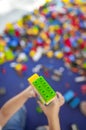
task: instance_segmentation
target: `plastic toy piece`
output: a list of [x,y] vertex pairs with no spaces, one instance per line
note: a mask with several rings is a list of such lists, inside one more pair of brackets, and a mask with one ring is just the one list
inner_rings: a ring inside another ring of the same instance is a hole
[[66,102],[70,102],[74,97],[75,95],[73,91],[71,90],[68,91],[68,92],[64,94],[64,98]]
[[38,113],[42,113],[43,112],[41,108],[38,106],[37,105],[36,110]]
[[36,74],[33,75],[27,80],[31,83],[29,84],[33,84],[32,85],[35,89],[39,97],[39,98],[43,104],[47,105],[51,102],[53,102],[51,101],[55,98],[56,94],[55,92],[45,79],[41,76],[39,76]]
[[80,100],[77,96],[77,98],[75,98],[68,104],[73,108],[79,107],[77,106],[80,104]]
[[15,60],[14,59],[15,57],[13,53],[10,49],[7,49],[5,52],[5,56],[7,61]]
[[86,80],[85,76],[80,76],[75,78],[75,82],[81,82],[86,81]]
[[42,66],[43,65],[39,64],[35,66],[32,70],[34,73],[38,73],[42,68]]
[[14,68],[19,76],[23,76],[23,72],[27,71],[27,66],[25,64],[17,63],[13,63],[11,66]]
[[1,89],[0,87],[0,96],[7,94],[6,93],[6,89],[2,87]]
[[29,79],[28,77],[28,80],[31,85],[33,82],[34,81],[39,78],[39,75],[35,73],[36,74],[32,75]]
[[35,129],[38,130],[44,130],[48,129],[48,126],[39,126]]
[[86,85],[85,84],[81,86],[81,90],[82,94],[86,94]]
[[78,124],[73,123],[75,124],[71,124],[70,126],[70,130],[79,130],[78,126],[76,125]]

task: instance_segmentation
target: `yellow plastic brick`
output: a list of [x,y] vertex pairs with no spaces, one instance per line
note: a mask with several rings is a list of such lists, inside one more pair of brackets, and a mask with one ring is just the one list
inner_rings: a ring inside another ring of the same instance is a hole
[[28,78],[29,83],[32,84],[32,82],[36,80],[39,76],[39,75],[35,73],[35,74]]

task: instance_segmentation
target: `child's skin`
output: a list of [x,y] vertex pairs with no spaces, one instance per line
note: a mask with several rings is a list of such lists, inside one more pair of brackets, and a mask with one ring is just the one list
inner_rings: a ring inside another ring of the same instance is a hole
[[[0,126],[3,127],[4,127],[8,120],[22,107],[26,101],[29,101],[27,100],[33,97],[36,97],[36,94],[32,87],[33,86],[30,86],[27,88],[22,92],[11,99],[7,102],[5,104],[0,110]],[[62,95],[61,94],[57,92],[57,96],[52,102],[52,103],[47,106],[46,106],[42,104],[40,104],[42,103],[38,101],[38,103],[42,109],[46,116],[48,120],[49,126],[49,130],[60,130],[59,116],[59,112],[60,108],[63,104],[64,103],[64,99]]]

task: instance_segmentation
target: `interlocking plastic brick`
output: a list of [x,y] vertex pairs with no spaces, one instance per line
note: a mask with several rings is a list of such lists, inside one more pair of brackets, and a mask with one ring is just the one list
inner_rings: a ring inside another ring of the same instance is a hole
[[[36,90],[38,94],[40,99],[43,103],[47,105],[55,98],[56,94],[55,92],[45,79],[44,80],[43,76],[39,76],[37,77],[33,80],[32,80],[34,76],[35,75],[37,74],[35,74],[28,79],[28,80]],[[32,77],[32,78],[31,79],[31,77]]]
[[36,74],[32,75],[32,76],[28,78],[29,83],[32,84],[32,82],[38,78],[40,76],[37,74]]
[[65,102],[69,102],[73,99],[75,95],[73,91],[71,90],[70,90],[64,94],[64,96]]
[[69,105],[73,108],[76,108],[78,105],[79,107],[80,101],[81,100],[77,97],[71,101]]

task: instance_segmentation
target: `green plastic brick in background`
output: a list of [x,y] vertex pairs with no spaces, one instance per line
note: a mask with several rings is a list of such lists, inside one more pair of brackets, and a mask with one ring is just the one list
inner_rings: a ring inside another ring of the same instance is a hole
[[40,76],[34,81],[32,82],[34,83],[32,83],[38,92],[41,96],[45,102],[45,103],[49,103],[56,95],[56,93],[55,92],[45,79],[41,76]]

